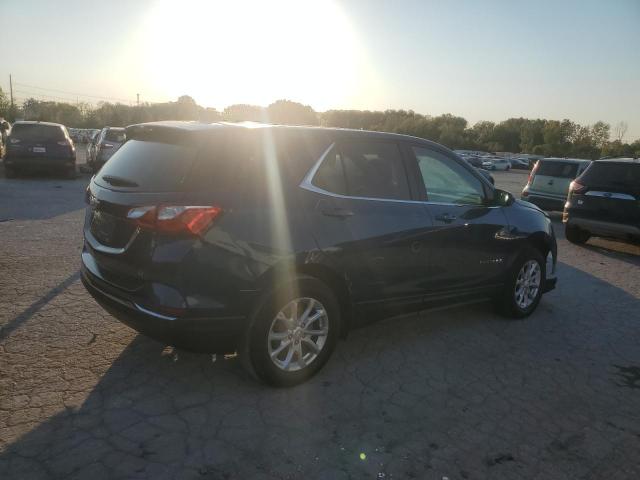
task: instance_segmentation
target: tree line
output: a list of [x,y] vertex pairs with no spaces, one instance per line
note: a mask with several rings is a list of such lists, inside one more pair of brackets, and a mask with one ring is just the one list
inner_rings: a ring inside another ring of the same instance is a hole
[[137,123],[164,120],[194,120],[206,122],[227,121],[252,121],[294,125],[313,125],[382,131],[405,134],[432,140],[452,148],[496,152],[530,153],[539,155],[596,159],[605,156],[640,156],[640,138],[628,144],[625,140],[627,125],[621,122],[613,126],[601,121],[588,125],[582,125],[568,119],[560,120],[510,118],[501,122],[480,121],[471,126],[465,118],[449,114],[434,116],[420,114],[410,110],[369,111],[365,110],[332,110],[317,113],[309,106],[287,100],[279,100],[266,107],[244,104],[230,105],[222,111],[200,106],[189,95],[181,96],[175,102],[149,103],[133,106],[117,103],[102,102],[95,106],[29,99],[11,109],[7,96],[0,90],[0,116],[12,120],[17,119],[51,121],[78,128],[101,128],[105,126],[124,126]]

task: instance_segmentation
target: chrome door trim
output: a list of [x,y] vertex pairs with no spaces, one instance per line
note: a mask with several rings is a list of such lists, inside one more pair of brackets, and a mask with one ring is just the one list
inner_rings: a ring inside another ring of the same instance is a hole
[[600,191],[589,191],[584,194],[587,196],[610,198],[622,200],[629,200],[634,201],[637,199],[633,196],[628,194]]
[[455,204],[443,202],[408,200],[388,199],[369,197],[351,196],[339,194],[325,190],[316,186],[311,182],[325,158],[335,146],[335,142],[328,147],[305,176],[299,186],[299,187],[312,192],[336,198],[358,200],[384,202],[407,204],[437,205],[446,206],[465,207],[488,208],[501,208],[501,206],[491,206],[471,204]]

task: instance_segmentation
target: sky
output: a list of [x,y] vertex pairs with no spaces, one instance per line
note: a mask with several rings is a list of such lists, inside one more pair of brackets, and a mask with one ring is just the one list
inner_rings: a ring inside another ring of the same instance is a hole
[[625,140],[640,139],[640,0],[538,0],[534,2],[515,0],[343,0],[310,1],[298,0],[180,0],[82,1],[0,0],[0,88],[9,91],[9,73],[13,76],[15,97],[94,102],[105,100],[135,103],[138,93],[142,102],[169,101],[187,93],[201,105],[219,108],[238,103],[266,105],[282,97],[310,105],[317,111],[338,108],[379,110],[404,108],[431,115],[450,113],[464,117],[472,124],[481,120],[499,121],[511,117],[570,119],[586,125],[602,120],[613,125],[623,120],[629,125]]

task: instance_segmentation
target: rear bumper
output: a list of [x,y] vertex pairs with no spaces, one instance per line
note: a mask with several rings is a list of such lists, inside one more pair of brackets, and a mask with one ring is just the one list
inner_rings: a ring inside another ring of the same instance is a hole
[[521,196],[522,200],[529,202],[539,207],[544,210],[559,211],[563,211],[566,200],[564,197],[562,198],[555,197],[537,194],[530,193],[525,196]]
[[241,316],[211,318],[175,317],[157,313],[126,298],[114,287],[103,281],[94,275],[83,265],[81,269],[81,280],[87,290],[102,307],[117,319],[140,333],[164,344],[196,352],[211,353],[228,353],[236,351],[239,346],[246,323],[246,318]]
[[577,227],[597,235],[610,236],[622,238],[632,237],[640,239],[640,227],[629,224],[624,224],[600,220],[588,219],[565,214],[563,216],[563,220],[567,225]]
[[70,168],[75,168],[76,160],[72,157],[39,157],[19,156],[7,155],[4,160],[5,167],[16,169],[45,169],[58,170]]

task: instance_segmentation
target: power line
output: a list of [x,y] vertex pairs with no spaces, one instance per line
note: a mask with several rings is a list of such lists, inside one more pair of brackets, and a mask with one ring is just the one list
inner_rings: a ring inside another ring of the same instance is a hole
[[24,83],[14,82],[14,84],[19,86],[26,87],[32,89],[54,92],[70,95],[81,97],[86,97],[99,99],[104,100],[124,102],[128,103],[132,103],[132,99],[127,99],[112,97],[108,97],[85,94],[75,92],[71,92],[62,90],[48,88],[25,84]]

